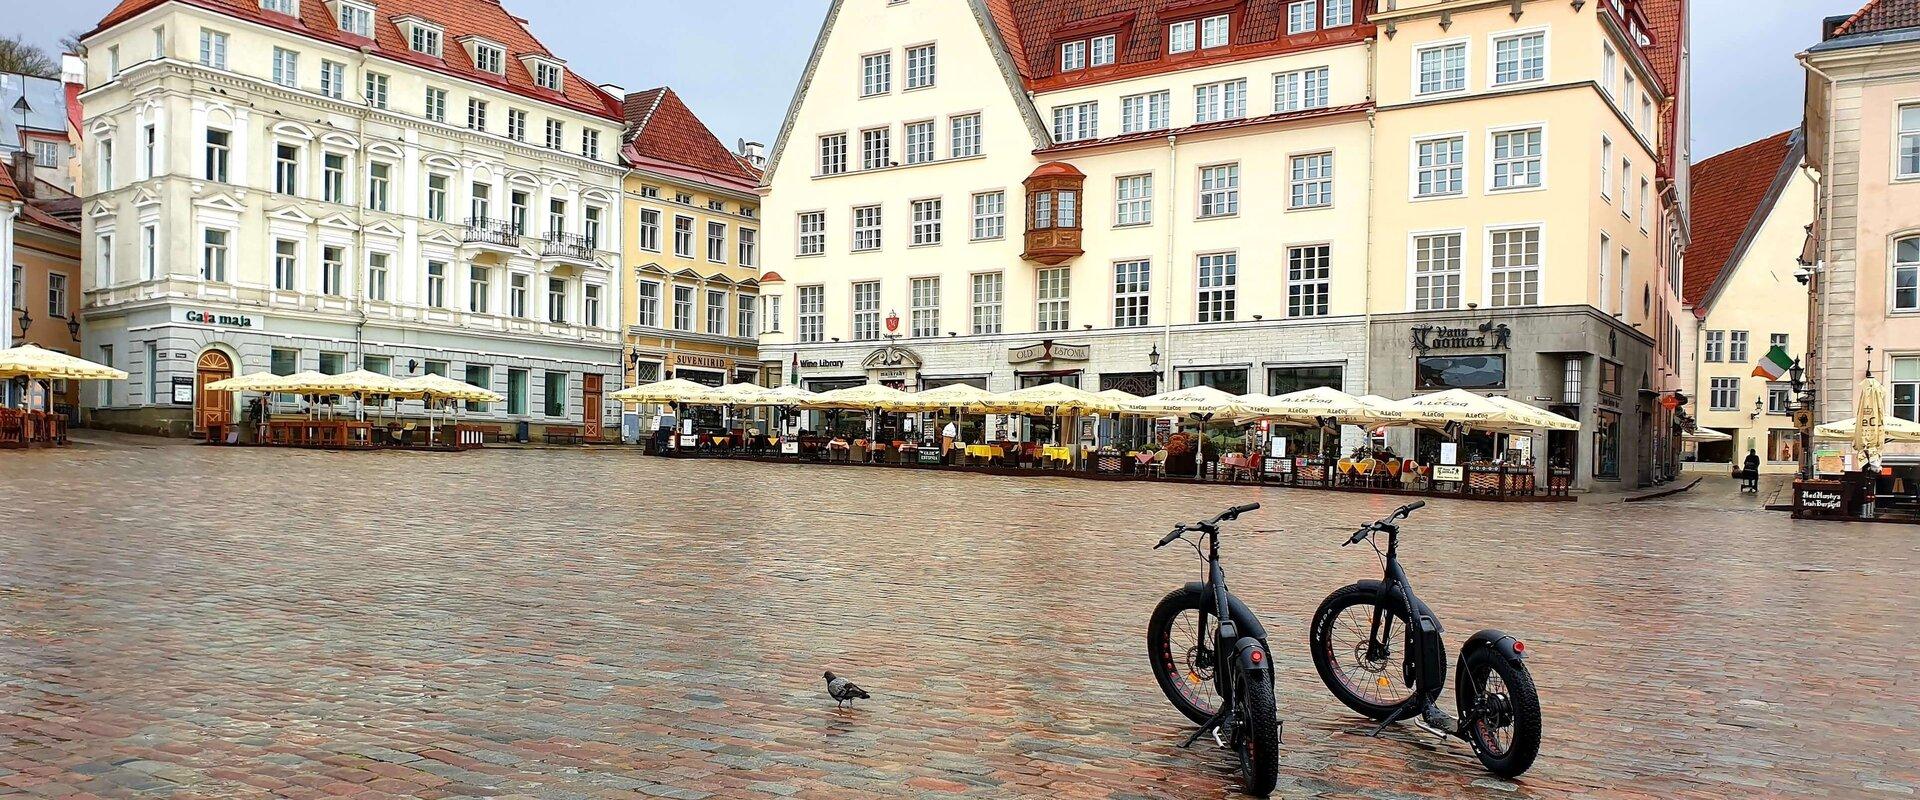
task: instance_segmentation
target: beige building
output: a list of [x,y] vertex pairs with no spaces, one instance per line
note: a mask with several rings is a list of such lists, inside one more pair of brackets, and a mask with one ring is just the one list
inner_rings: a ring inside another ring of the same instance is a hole
[[435,373],[489,387],[508,399],[465,412],[474,421],[580,428],[594,438],[618,415],[597,397],[620,381],[619,256],[622,121],[618,99],[575,74],[497,1],[459,0],[430,4],[392,0],[262,0],[215,4],[157,0],[124,0],[82,39],[89,53],[84,94],[86,298],[90,356],[130,372],[124,391],[99,396],[96,421],[142,431],[197,432],[240,415],[231,394],[204,390],[209,382],[239,373],[370,370],[401,376]]
[[[1807,161],[1821,176],[1815,208],[1817,240],[1812,246],[1814,307],[1811,365],[1820,422],[1852,416],[1856,385],[1870,373],[1888,382],[1895,416],[1920,419],[1920,0],[1874,0],[1852,15],[1828,19],[1824,39],[1800,56],[1808,74],[1806,99]],[[1889,447],[1888,464],[1905,466],[1920,463],[1920,453],[1907,446]]]
[[1801,454],[1799,435],[1792,422],[1792,398],[1788,381],[1754,374],[1756,365],[1776,346],[1791,359],[1805,355],[1808,295],[1800,257],[1812,218],[1815,182],[1804,166],[1804,138],[1792,130],[1739,147],[1694,164],[1691,217],[1692,243],[1687,252],[1683,328],[1692,341],[1688,394],[1698,427],[1728,434],[1730,441],[1700,443],[1692,448],[1690,461],[1718,471],[1743,463],[1749,451],[1760,458],[1762,472],[1791,473]]
[[[1666,142],[1684,139],[1684,18],[1677,0],[1503,3],[1405,0],[1380,11],[1364,0],[1233,0],[1127,3],[1080,0],[1038,8],[997,0],[948,3],[840,0],[832,5],[768,166],[762,359],[815,390],[873,381],[922,389],[962,380],[998,391],[1050,380],[1145,393],[1193,385],[1275,394],[1315,386],[1402,396],[1456,386],[1504,393],[1582,418],[1586,431],[1530,445],[1575,481],[1649,482],[1668,427],[1656,399],[1676,383],[1678,252],[1684,236],[1685,154]],[[1401,449],[1438,446],[1396,431]]]

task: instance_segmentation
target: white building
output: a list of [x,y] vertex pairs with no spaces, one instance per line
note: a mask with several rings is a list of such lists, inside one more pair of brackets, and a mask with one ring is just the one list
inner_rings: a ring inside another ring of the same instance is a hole
[[126,369],[132,378],[95,417],[101,424],[182,433],[234,418],[230,396],[198,388],[232,373],[369,370],[403,376],[434,372],[490,387],[509,400],[468,413],[487,421],[583,426],[591,436],[608,417],[598,391],[619,379],[620,110],[617,98],[575,75],[498,2],[381,3],[376,0],[254,0],[212,5],[163,0],[125,0],[83,39],[89,54],[84,102],[84,241],[93,261],[85,278],[90,357]]

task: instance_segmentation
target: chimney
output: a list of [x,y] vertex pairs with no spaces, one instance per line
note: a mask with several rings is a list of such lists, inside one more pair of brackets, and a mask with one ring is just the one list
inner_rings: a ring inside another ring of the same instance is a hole
[[609,83],[600,83],[598,88],[617,99],[624,99],[627,93],[624,87],[617,84]]
[[30,149],[22,148],[12,154],[10,169],[17,187],[22,199],[29,200],[34,199],[35,193],[35,185],[34,168]]
[[764,168],[766,164],[766,158],[763,143],[739,138],[737,146],[737,154],[755,168]]

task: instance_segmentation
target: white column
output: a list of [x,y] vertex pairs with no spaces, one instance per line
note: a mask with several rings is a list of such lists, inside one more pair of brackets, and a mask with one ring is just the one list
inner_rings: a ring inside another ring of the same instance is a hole
[[[12,286],[12,275],[14,260],[14,219],[22,206],[17,200],[0,206],[0,350],[13,347],[12,339],[16,316],[13,309]],[[12,380],[2,380],[0,384],[0,406],[12,405]]]

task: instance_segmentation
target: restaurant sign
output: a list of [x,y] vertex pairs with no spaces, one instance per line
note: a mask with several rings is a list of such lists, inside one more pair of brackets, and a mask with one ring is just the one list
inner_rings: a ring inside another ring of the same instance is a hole
[[842,367],[846,364],[843,359],[803,359],[798,361],[799,367],[811,369],[818,368],[838,368]]
[[264,330],[264,319],[253,315],[234,312],[223,312],[200,308],[186,307],[176,307],[175,321],[188,324],[248,330]]
[[726,370],[732,365],[727,358],[716,356],[675,353],[670,356],[672,364],[678,366]]
[[1090,357],[1090,346],[1058,343],[1051,340],[1047,340],[1036,344],[1012,348],[1008,352],[1008,361],[1012,364],[1021,364],[1042,361],[1060,360],[1067,361],[1087,361]]
[[1474,328],[1441,326],[1437,325],[1417,325],[1410,328],[1410,342],[1413,349],[1423,354],[1436,350],[1471,349],[1510,349],[1511,329],[1504,323],[1485,322]]

